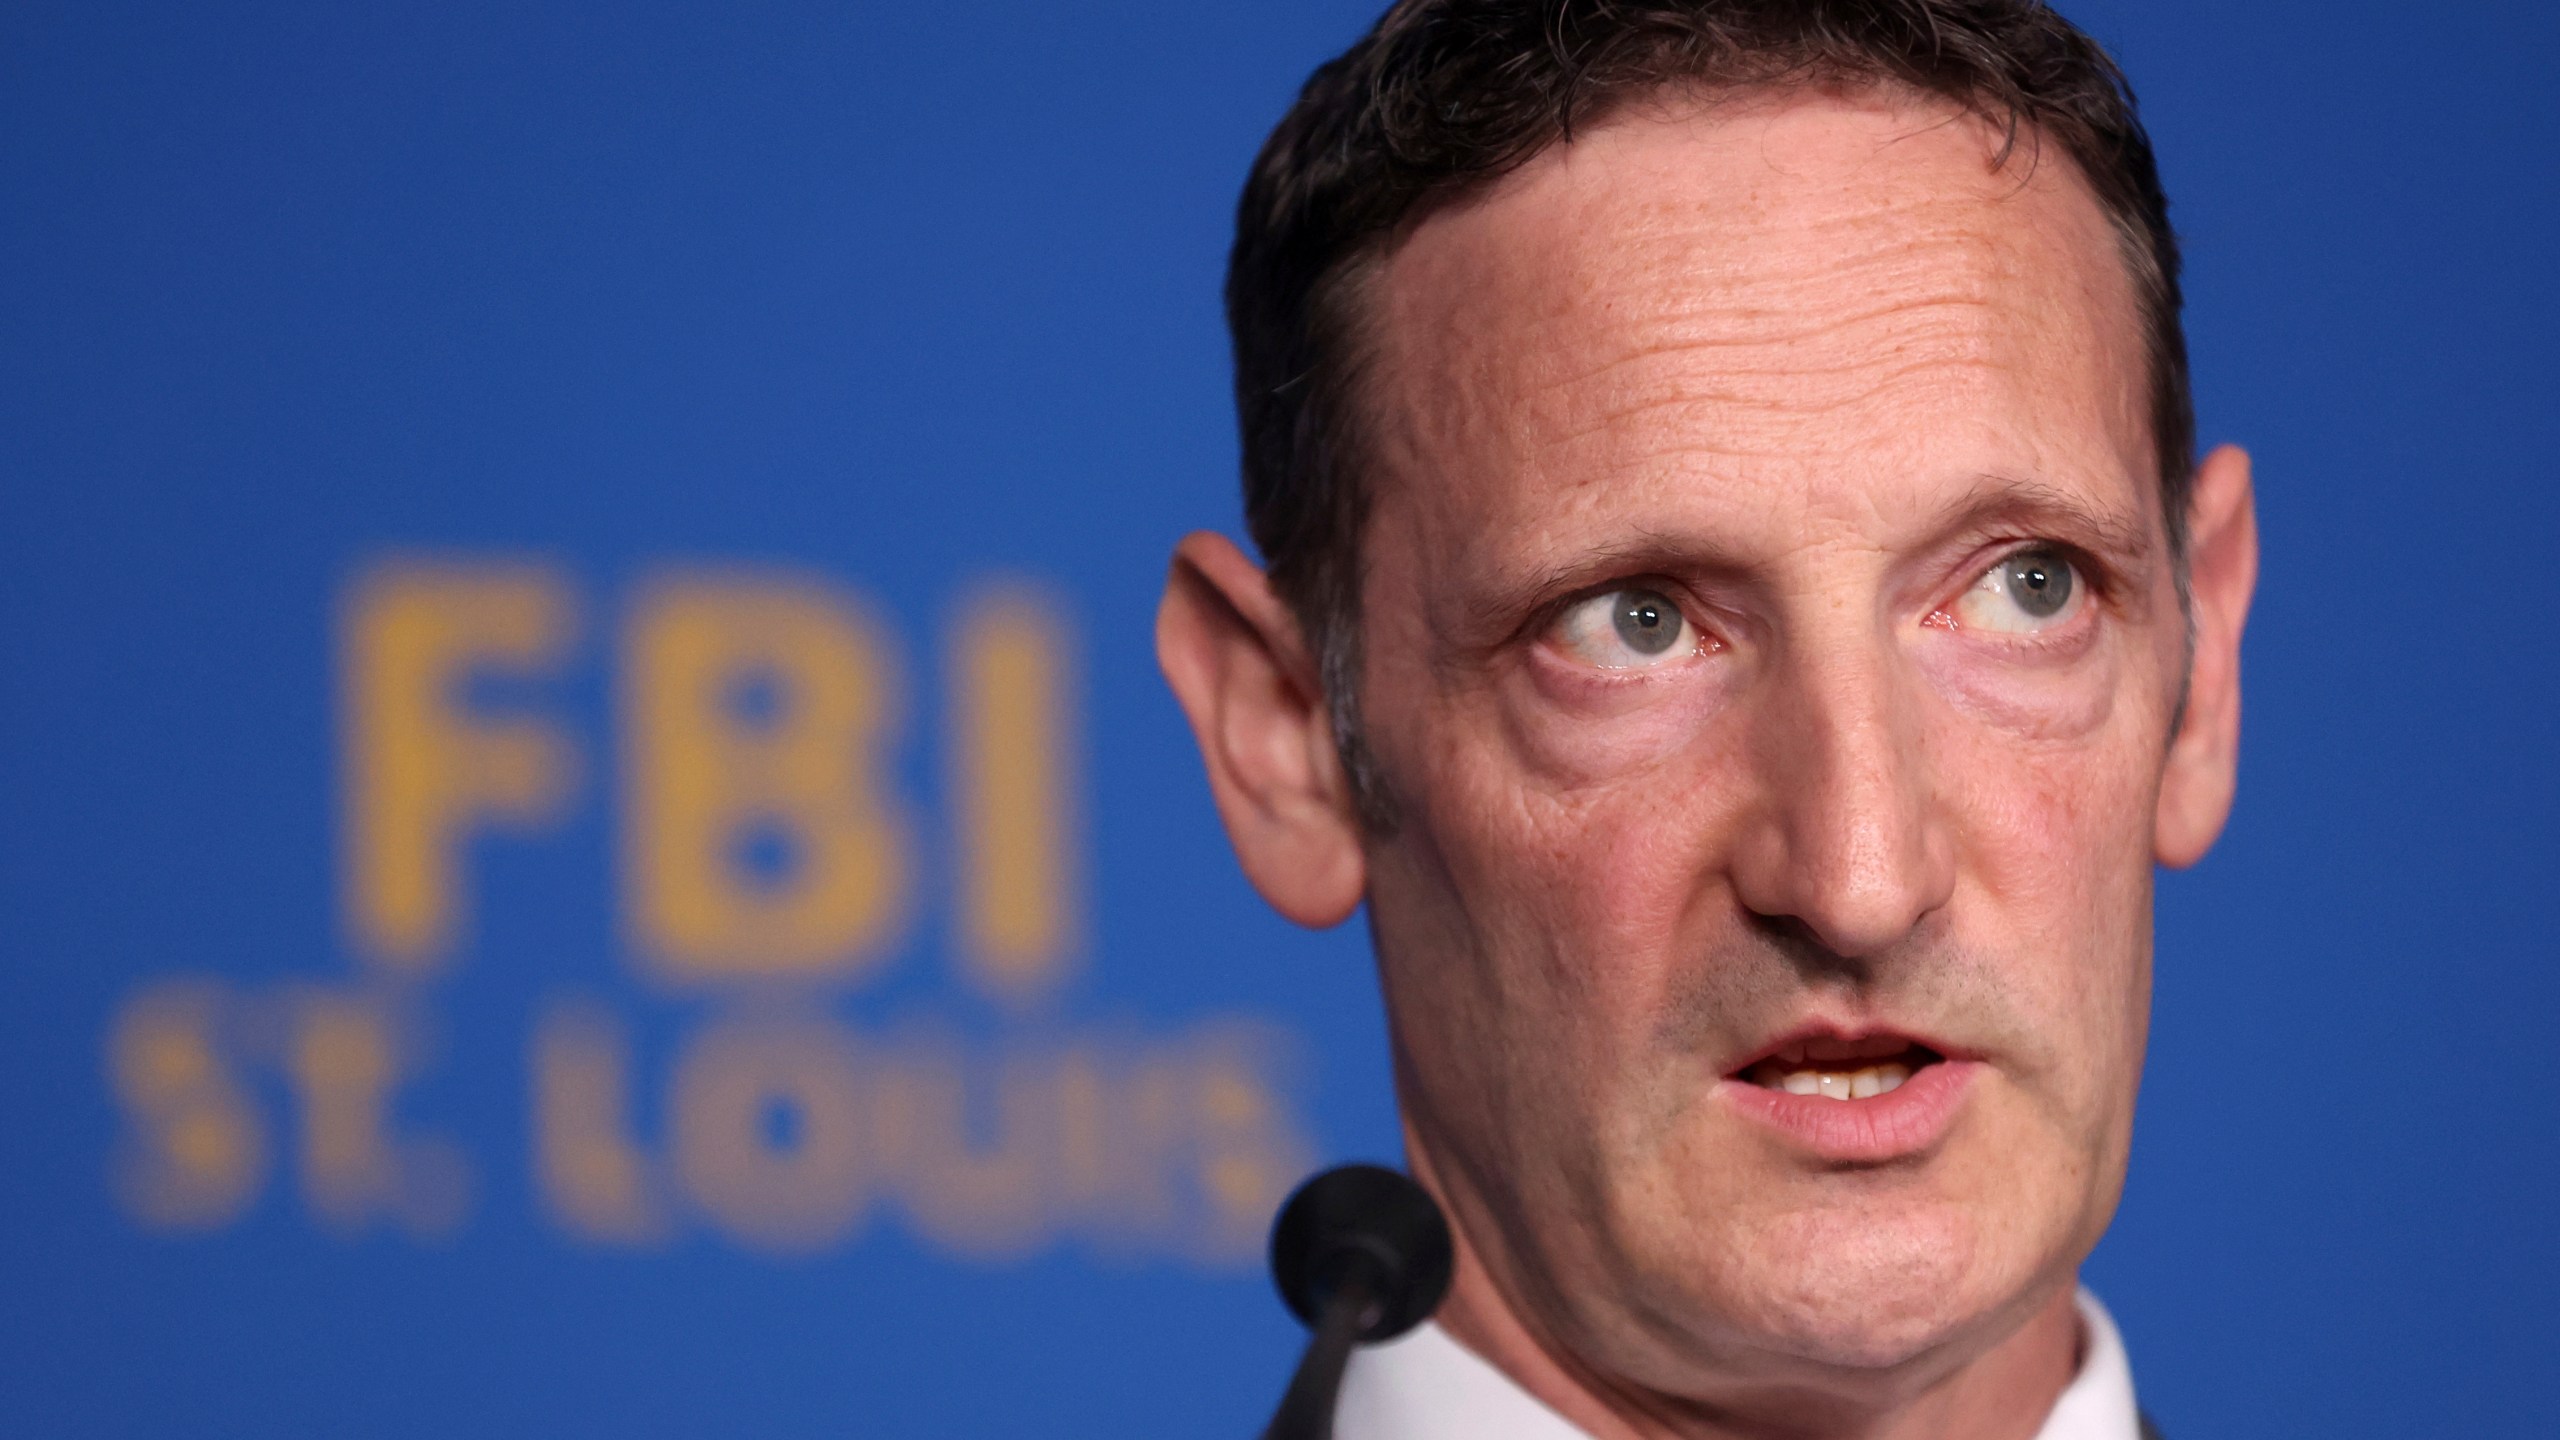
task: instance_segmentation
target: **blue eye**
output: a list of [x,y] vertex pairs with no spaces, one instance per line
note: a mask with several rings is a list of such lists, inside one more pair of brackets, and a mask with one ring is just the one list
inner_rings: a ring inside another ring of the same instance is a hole
[[1657,592],[1631,586],[1589,597],[1572,605],[1559,619],[1555,630],[1559,645],[1576,658],[1602,669],[1628,669],[1654,665],[1698,650],[1697,634],[1675,602]]
[[1618,637],[1631,651],[1648,656],[1660,655],[1673,647],[1686,627],[1680,612],[1661,596],[1645,591],[1626,591],[1615,594],[1611,618]]
[[2074,565],[2055,549],[2032,547],[2011,553],[1982,574],[1956,604],[1956,620],[1967,628],[2028,634],[2046,628],[2073,613],[2082,588]]

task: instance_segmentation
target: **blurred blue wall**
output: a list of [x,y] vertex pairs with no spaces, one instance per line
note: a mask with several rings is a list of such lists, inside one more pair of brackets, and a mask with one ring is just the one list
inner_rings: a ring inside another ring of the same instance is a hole
[[[1365,24],[1370,1],[1239,5],[144,5],[23,0],[0,18],[0,656],[0,1429],[15,1435],[1248,1435],[1260,1425],[1297,1344],[1254,1260],[1267,1206],[1307,1163],[1395,1151],[1380,1022],[1358,934],[1292,932],[1236,877],[1148,643],[1152,601],[1174,536],[1237,519],[1218,285],[1234,189],[1301,76]],[[2137,79],[2191,252],[2191,322],[2204,435],[2256,449],[2268,562],[2250,642],[2244,794],[2221,851],[2163,888],[2155,1046],[2126,1206],[2090,1271],[2127,1330],[2145,1398],[2177,1437],[2546,1432],[2559,1107],[2542,1052],[2555,1022],[2553,602],[2534,570],[2556,542],[2560,22],[2549,7],[2109,0],[2071,5]]]

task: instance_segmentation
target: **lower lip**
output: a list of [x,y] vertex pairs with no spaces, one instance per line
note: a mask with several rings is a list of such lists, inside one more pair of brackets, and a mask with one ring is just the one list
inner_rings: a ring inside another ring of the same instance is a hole
[[1949,1130],[1981,1064],[1975,1061],[1944,1060],[1919,1068],[1899,1087],[1881,1095],[1847,1101],[1769,1089],[1738,1078],[1725,1078],[1720,1089],[1739,1112],[1824,1160],[1845,1163],[1879,1163],[1917,1155],[1937,1145]]

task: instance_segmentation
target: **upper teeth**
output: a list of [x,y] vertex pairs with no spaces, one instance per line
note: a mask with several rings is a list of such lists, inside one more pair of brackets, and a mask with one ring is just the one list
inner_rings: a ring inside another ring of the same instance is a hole
[[1903,1084],[1911,1075],[1911,1067],[1900,1063],[1887,1063],[1848,1072],[1829,1071],[1804,1068],[1779,1069],[1774,1062],[1755,1067],[1749,1078],[1759,1084],[1798,1095],[1819,1096],[1840,1100],[1863,1099],[1887,1093]]

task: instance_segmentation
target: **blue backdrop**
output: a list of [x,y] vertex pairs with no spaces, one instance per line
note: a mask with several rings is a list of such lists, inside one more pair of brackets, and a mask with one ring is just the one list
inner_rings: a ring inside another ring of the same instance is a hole
[[[1266,1208],[1304,1164],[1395,1149],[1381,1025],[1357,931],[1307,936],[1268,916],[1234,872],[1148,638],[1155,589],[1177,533],[1236,522],[1218,278],[1242,168],[1308,68],[1357,34],[1372,0],[1274,4],[194,5],[18,0],[0,20],[0,1140],[0,1429],[14,1435],[1251,1435],[1297,1344],[1254,1259]],[[2560,15],[2549,7],[2095,0],[2070,6],[2137,78],[2187,241],[2203,435],[2256,449],[2268,556],[2250,641],[2243,797],[2221,850],[2162,889],[2157,1026],[2129,1193],[2090,1274],[2124,1323],[2146,1400],[2177,1437],[2535,1433],[2548,1426],[2559,1100],[2541,1072],[2555,1014],[2552,598],[2517,567],[2554,548]]]

